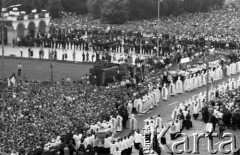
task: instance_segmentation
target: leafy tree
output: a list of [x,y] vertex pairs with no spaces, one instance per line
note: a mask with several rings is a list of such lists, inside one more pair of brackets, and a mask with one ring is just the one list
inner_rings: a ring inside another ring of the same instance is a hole
[[127,21],[129,16],[128,5],[128,0],[112,0],[114,1],[109,1],[105,3],[101,11],[101,20],[104,22],[111,24],[122,24]]
[[89,12],[92,16],[93,18],[97,19],[101,17],[101,11],[105,2],[109,1],[107,0],[87,0],[87,7]]
[[49,9],[48,9],[50,13],[51,17],[56,18],[58,18],[60,15],[61,11],[63,11],[62,3],[58,0],[53,0],[50,4]]
[[84,14],[88,13],[87,4],[87,0],[61,0],[62,4],[63,7],[65,11],[70,12],[74,12],[78,14]]
[[157,8],[158,1],[156,0],[130,0],[129,5],[129,10],[130,14],[129,12],[130,19],[134,20],[135,19],[146,19],[150,18],[157,17],[158,6]]

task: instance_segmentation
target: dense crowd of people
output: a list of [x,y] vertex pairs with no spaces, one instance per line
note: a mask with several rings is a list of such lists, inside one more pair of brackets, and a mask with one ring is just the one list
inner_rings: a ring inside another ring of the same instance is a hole
[[[6,109],[4,115],[5,122],[0,126],[3,134],[0,135],[1,151],[9,153],[14,150],[20,154],[29,153],[38,148],[43,149],[49,142],[61,144],[60,154],[64,154],[67,145],[70,155],[81,152],[86,153],[90,148],[95,146],[95,138],[94,134],[97,130],[89,132],[90,127],[100,122],[108,122],[112,117],[122,116],[122,127],[125,128],[131,113],[137,113],[136,110],[129,109],[129,103],[133,102],[136,98],[140,98],[149,93],[149,84],[154,83],[152,87],[160,90],[165,83],[170,83],[171,80],[164,71],[176,70],[189,68],[201,59],[200,65],[205,55],[204,48],[210,41],[212,48],[216,49],[220,58],[228,58],[232,62],[238,61],[239,36],[237,32],[239,29],[239,19],[238,4],[235,8],[225,8],[220,10],[216,10],[208,13],[186,14],[176,17],[162,18],[160,24],[156,20],[152,21],[130,22],[126,25],[112,26],[102,24],[98,21],[90,21],[88,17],[80,17],[76,15],[65,14],[61,19],[53,20],[52,25],[49,32],[45,34],[37,34],[37,38],[32,38],[30,35],[17,38],[15,43],[21,46],[33,47],[31,46],[48,47],[66,49],[102,51],[107,47],[110,52],[132,53],[154,55],[151,65],[155,71],[144,74],[140,77],[134,75],[124,81],[120,81],[105,87],[99,87],[83,83],[74,82],[48,83],[24,80],[17,82],[16,86],[10,87],[6,94]],[[222,117],[223,124],[234,129],[239,126],[239,115],[234,113],[239,105],[237,97],[239,93],[239,89],[234,89],[226,92],[225,96],[216,96],[217,100],[212,102],[212,107],[218,106],[218,110],[224,113]],[[129,154],[134,143],[141,143],[141,136],[139,132],[114,142],[109,143],[104,148],[108,150],[100,150],[116,155],[122,152]],[[209,118],[208,112],[211,107],[202,107],[203,119],[207,124]],[[184,65],[173,66],[179,62],[181,58],[190,57],[193,61]],[[182,111],[187,111],[185,118],[194,112],[188,113],[188,106],[181,107]],[[187,129],[191,128],[191,123],[185,121],[184,125]],[[224,100],[227,99],[226,103],[232,103],[230,110]],[[217,119],[211,118],[212,122],[216,122]],[[102,147],[95,147],[95,151],[100,149]],[[216,59],[216,56],[210,56],[211,59]],[[112,141],[113,137],[109,136],[109,141]],[[178,117],[183,119],[183,113]],[[154,82],[148,80],[154,80]]]
[[[238,20],[239,13],[237,10],[239,5],[234,5],[237,7],[226,7],[226,8],[206,13],[190,14],[186,14],[175,17],[167,17],[161,18],[160,22],[155,20],[149,21],[130,22],[127,24],[116,26],[102,24],[98,21],[95,21],[88,17],[83,17],[65,13],[61,19],[52,20],[52,25],[49,32],[45,34],[38,33],[36,38],[31,38],[30,35],[17,39],[19,45],[31,46],[35,45],[40,46],[68,49],[79,49],[87,51],[94,47],[94,50],[103,51],[104,45],[111,44],[111,51],[129,53],[133,51],[136,53],[156,54],[161,56],[180,51],[185,52],[189,50],[195,50],[200,51],[209,40],[215,48],[226,48],[235,49],[239,47],[238,32],[237,34],[239,21]],[[96,46],[97,44],[101,44],[102,46]],[[160,50],[156,50],[158,46]]]

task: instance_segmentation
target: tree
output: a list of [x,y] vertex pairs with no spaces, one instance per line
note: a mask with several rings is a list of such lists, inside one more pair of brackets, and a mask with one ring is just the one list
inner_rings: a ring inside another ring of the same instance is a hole
[[84,14],[88,13],[87,4],[87,0],[61,0],[62,4],[63,7],[66,12],[74,12],[78,14]]
[[94,19],[99,19],[101,16],[101,11],[103,7],[103,4],[109,0],[87,0],[87,5],[88,11],[92,16]]
[[105,3],[101,11],[101,20],[104,22],[111,24],[121,24],[125,23],[128,19],[129,15],[128,7],[129,1],[127,0],[112,0],[114,1],[109,1]]
[[52,18],[58,18],[60,15],[61,11],[63,11],[62,3],[58,0],[53,0],[50,4],[49,9],[48,9]]
[[129,12],[130,19],[147,19],[155,17],[157,17],[158,7],[157,8],[158,1],[156,0],[130,0],[129,5],[129,10],[130,14]]

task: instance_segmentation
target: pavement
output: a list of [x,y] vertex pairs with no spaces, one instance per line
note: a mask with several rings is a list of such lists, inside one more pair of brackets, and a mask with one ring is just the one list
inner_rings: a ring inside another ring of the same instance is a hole
[[[24,47],[21,48],[16,46],[14,48],[11,46],[5,46],[5,51],[4,55],[7,56],[17,57],[21,57],[20,49],[21,50],[22,48],[23,53],[22,57],[25,58],[29,58],[28,52],[28,48]],[[83,62],[82,59],[83,61],[82,57],[83,51],[78,49],[79,50],[75,50],[76,54],[75,59],[76,57],[75,62]],[[66,53],[67,53],[67,59],[64,60],[66,61],[73,61],[73,49],[68,49]],[[37,47],[33,47],[33,57],[31,58],[39,58],[39,52],[41,48]],[[57,51],[57,60],[62,60],[63,49],[56,49]],[[49,59],[48,50],[49,52],[50,48],[43,48],[44,50],[44,54],[43,59]],[[117,59],[118,59],[125,53],[112,53],[111,55],[115,54]],[[92,59],[92,54],[94,53],[93,51],[89,51],[89,61],[91,61]],[[139,56],[147,56],[149,55],[141,54],[136,54]],[[96,55],[93,60],[95,62],[96,60]],[[137,57],[133,56],[133,60],[134,59]],[[3,54],[1,53],[0,53],[1,56]],[[85,54],[86,56],[86,52],[84,52]],[[85,59],[86,61],[86,57],[85,55]],[[130,52],[133,53],[135,52]],[[114,62],[113,60],[112,62]]]
[[[152,117],[156,116],[160,114],[163,121],[163,124],[169,123],[171,120],[171,114],[175,107],[175,105],[179,105],[181,103],[185,103],[185,99],[186,100],[192,99],[192,95],[193,97],[201,92],[206,91],[206,87],[201,87],[190,92],[186,92],[182,94],[179,94],[173,97],[169,97],[167,101],[162,101],[160,102],[158,107],[156,107],[151,111],[144,115],[140,116],[136,116],[136,118],[138,122],[138,128],[141,129],[144,127],[144,120],[150,119]],[[183,130],[183,134],[184,133],[190,137],[193,138],[193,136],[191,135],[198,133],[202,133],[205,129],[206,124],[201,120],[201,114],[199,117],[196,121],[192,119],[193,124],[193,128],[189,130]],[[201,155],[206,155],[210,154],[208,151],[208,143],[207,138],[204,138],[200,143],[199,151],[201,152],[197,153]],[[231,133],[235,135],[236,137],[237,144],[237,148],[240,148],[240,130],[238,129],[237,131],[227,130],[225,131]],[[166,134],[166,141],[170,146],[175,142],[179,140],[181,140],[181,138],[176,139],[178,140],[172,141],[170,139],[170,134],[168,131]],[[215,87],[225,81],[226,82],[228,81],[229,77],[224,77],[224,78],[220,80],[213,83],[212,86]],[[214,140],[214,148],[219,148],[219,145],[225,140],[221,140],[216,138]],[[126,129],[117,136],[121,137],[131,132],[130,131],[129,129]],[[235,74],[237,75],[232,75],[230,78],[238,79],[240,74]],[[162,150],[162,154],[160,155],[166,155],[170,153],[168,153]],[[218,151],[217,155],[222,155],[222,153]],[[190,148],[193,148],[192,143],[190,143]],[[189,153],[182,153],[184,155]]]

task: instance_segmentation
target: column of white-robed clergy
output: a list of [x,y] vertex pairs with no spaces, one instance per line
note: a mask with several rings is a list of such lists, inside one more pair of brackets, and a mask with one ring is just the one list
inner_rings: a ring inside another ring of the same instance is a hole
[[[189,92],[196,89],[206,85],[207,83],[207,72],[202,71],[201,74],[195,75],[194,73],[192,77],[188,77],[182,82],[179,76],[175,84],[172,80],[168,87],[165,83],[161,91],[158,89],[159,83],[157,86],[153,86],[153,83],[148,85],[149,90],[147,95],[137,98],[133,102],[129,101],[128,105],[129,127],[132,131],[138,131],[138,124],[137,120],[134,115],[132,109],[135,108],[138,115],[144,114],[160,104],[161,101],[167,101],[169,96],[181,95],[185,92]],[[106,138],[103,144],[103,148],[109,148],[111,153],[112,154],[116,155],[120,152],[125,151],[129,151],[128,149],[132,148],[134,143],[139,143],[141,142],[144,146],[144,140],[143,136],[139,132],[129,136],[122,139],[121,138],[116,141],[113,136]],[[115,135],[117,132],[121,132],[123,130],[122,126],[122,122],[123,118],[119,115],[116,117],[111,117],[109,121],[98,122],[97,124],[93,124],[88,127],[90,127],[89,131],[93,131],[95,133],[99,132],[102,129],[107,129]],[[174,121],[177,117],[180,109],[184,109],[185,105],[188,105],[191,110],[189,111],[193,114],[199,113],[200,110],[203,106],[203,101],[206,97],[206,91],[200,93],[197,98],[193,99],[186,100],[185,103],[186,104],[180,103],[180,107],[176,106],[172,113],[171,117]],[[216,88],[210,89],[209,94],[209,101],[214,99],[217,88],[220,93],[225,93],[227,89],[231,90],[235,88],[240,86],[240,78],[236,81],[230,78],[228,83],[224,83]],[[82,134],[76,135],[75,133],[74,138],[76,142],[76,147],[79,148],[80,144],[84,144],[85,148],[89,145],[95,145],[95,141],[97,140],[97,136],[91,134],[82,141]],[[219,65],[214,69],[210,69],[209,74],[209,83],[222,79],[224,75],[222,67]],[[226,66],[226,71],[225,75],[229,77],[238,73],[240,73],[240,62],[236,62]],[[160,115],[153,121],[154,131],[160,133],[163,129],[162,120]],[[45,145],[45,150],[49,150],[49,148],[59,145],[61,142],[59,136],[57,139]],[[179,121],[179,126],[181,123]]]

